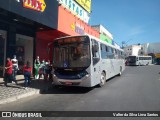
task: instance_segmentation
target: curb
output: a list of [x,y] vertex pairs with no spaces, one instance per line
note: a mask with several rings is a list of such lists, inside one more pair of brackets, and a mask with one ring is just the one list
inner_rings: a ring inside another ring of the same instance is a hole
[[0,100],[0,105],[3,104],[9,103],[20,99],[23,98],[37,94],[41,94],[40,93],[41,90],[38,90],[34,89],[33,90],[26,93],[25,93],[18,95],[8,98],[7,98]]

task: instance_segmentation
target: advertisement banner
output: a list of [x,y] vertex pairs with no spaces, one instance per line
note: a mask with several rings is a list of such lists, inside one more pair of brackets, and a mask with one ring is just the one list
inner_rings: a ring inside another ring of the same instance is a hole
[[73,22],[71,25],[71,29],[80,35],[84,35],[85,31],[84,33],[84,28],[85,27],[81,26],[77,23],[74,24]]
[[81,5],[87,12],[91,13],[91,1],[93,0],[74,0]]
[[59,4],[60,4],[66,8],[79,18],[83,21],[87,23],[89,22],[89,14],[80,6],[73,0],[58,0]]
[[23,7],[37,11],[44,12],[44,11],[46,7],[45,1],[43,0],[23,0]]

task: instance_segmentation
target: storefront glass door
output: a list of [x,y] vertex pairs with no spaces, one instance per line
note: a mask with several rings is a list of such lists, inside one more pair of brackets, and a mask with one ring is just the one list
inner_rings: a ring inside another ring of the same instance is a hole
[[33,63],[33,37],[31,37],[19,34],[16,34],[16,43],[15,50],[15,54],[17,57],[19,68],[19,74],[22,74],[22,70],[24,63],[25,65],[28,60],[31,64],[32,67]]
[[0,30],[0,76],[1,78],[4,74],[5,61],[6,53],[6,31]]

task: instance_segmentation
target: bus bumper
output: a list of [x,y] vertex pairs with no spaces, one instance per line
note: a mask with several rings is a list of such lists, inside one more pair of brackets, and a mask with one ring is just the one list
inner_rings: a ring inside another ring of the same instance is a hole
[[87,75],[81,79],[72,79],[74,80],[70,79],[60,79],[55,76],[57,75],[53,75],[53,84],[55,85],[70,86],[78,86],[87,87],[91,87],[91,86],[90,77],[91,79],[90,75]]

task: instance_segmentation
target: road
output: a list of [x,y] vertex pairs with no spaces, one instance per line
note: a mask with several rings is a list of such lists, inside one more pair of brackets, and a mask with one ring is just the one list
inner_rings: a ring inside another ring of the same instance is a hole
[[[101,88],[97,87],[97,86],[91,89],[76,87],[53,88],[48,91],[41,94],[18,100],[18,101],[3,105],[0,106],[0,111],[160,111],[160,73],[159,75],[160,70],[160,66],[156,65],[151,65],[149,66],[127,66],[121,77],[117,76],[107,81],[105,85]],[[150,120],[150,118],[138,118],[141,119],[145,119]],[[153,118],[156,120],[160,119],[160,118]],[[113,119],[120,120],[115,118],[110,118]],[[55,119],[60,119],[59,117]],[[105,119],[104,117],[100,119]]]

